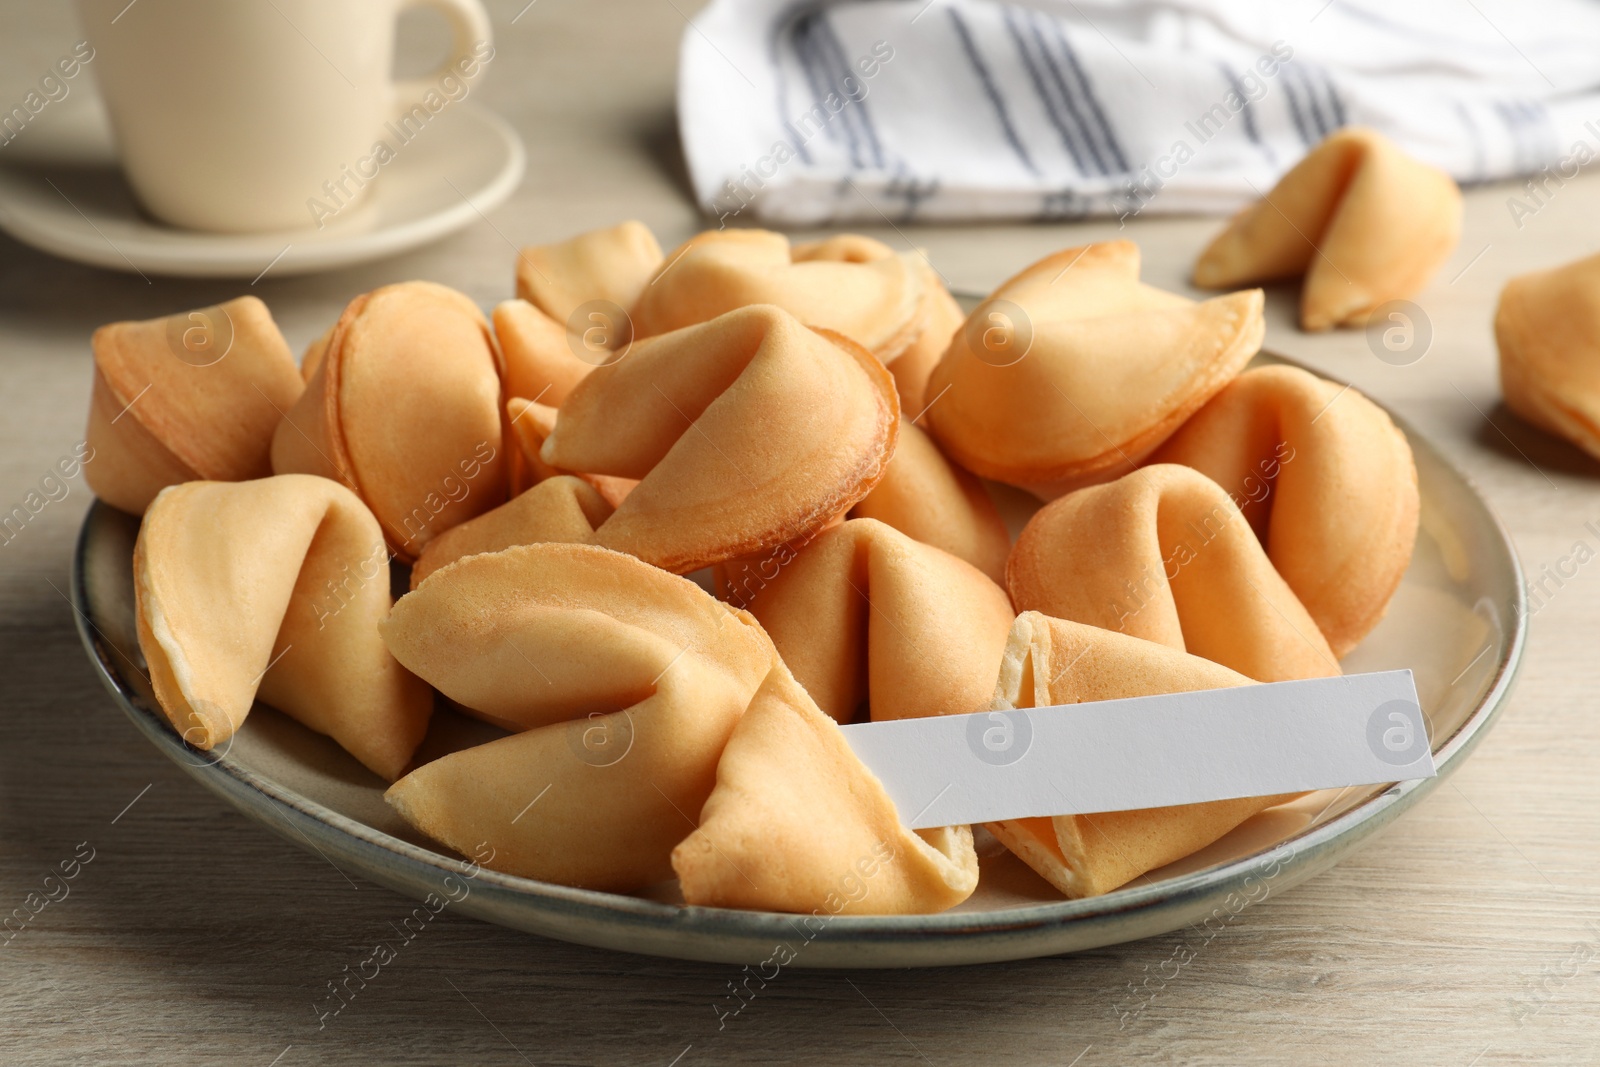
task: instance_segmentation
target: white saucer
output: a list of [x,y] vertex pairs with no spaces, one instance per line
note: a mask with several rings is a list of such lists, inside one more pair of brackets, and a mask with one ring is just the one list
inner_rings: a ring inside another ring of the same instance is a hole
[[71,132],[58,128],[49,144],[37,143],[20,153],[30,129],[0,156],[0,229],[22,242],[58,256],[114,270],[191,277],[257,277],[269,268],[276,277],[328,270],[397,254],[462,228],[503,202],[519,184],[525,169],[525,150],[516,132],[497,115],[468,101],[444,111],[383,168],[368,200],[318,229],[247,235],[206,234],[172,228],[150,218],[138,206],[118,167],[102,117],[92,112],[76,115]]

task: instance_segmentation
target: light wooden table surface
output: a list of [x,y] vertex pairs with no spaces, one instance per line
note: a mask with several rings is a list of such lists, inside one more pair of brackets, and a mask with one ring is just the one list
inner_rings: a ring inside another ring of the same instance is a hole
[[[70,889],[0,949],[0,1063],[612,1063],[1017,1062],[1101,1064],[1396,1063],[1455,1067],[1600,1061],[1600,566],[1583,569],[1532,619],[1532,643],[1511,708],[1468,765],[1384,836],[1337,868],[1252,910],[1209,945],[1126,1027],[1116,1007],[1169,957],[1178,935],[1072,956],[986,967],[913,972],[787,972],[720,1033],[712,1006],[736,970],[575,948],[445,914],[323,1031],[312,1001],[411,905],[390,891],[346,878],[207,795],[137,736],[91,675],[65,597],[70,549],[89,494],[80,481],[0,552],[0,914],[12,910],[85,841],[94,853]],[[424,250],[366,268],[257,285],[297,349],[319,333],[354,294],[413,276],[451,283],[487,305],[510,294],[514,243],[543,241],[632,216],[646,221],[669,247],[701,225],[686,196],[671,104],[684,0],[543,0],[494,3],[498,57],[479,95],[519,128],[531,152],[527,182],[490,220]],[[1394,368],[1373,357],[1362,332],[1309,337],[1293,329],[1293,291],[1271,293],[1269,344],[1351,380],[1403,412],[1473,476],[1510,528],[1530,572],[1597,538],[1584,524],[1600,518],[1600,465],[1520,424],[1499,405],[1490,316],[1506,278],[1600,248],[1600,179],[1571,183],[1518,230],[1499,186],[1469,193],[1465,241],[1420,301],[1436,335],[1422,362]],[[10,508],[82,437],[90,377],[89,333],[100,322],[164,314],[237,295],[244,284],[142,279],[59,262],[0,237],[0,511]],[[893,245],[916,240],[956,284],[984,287],[1051,249],[1115,234],[1115,224],[873,229]],[[78,38],[67,4],[0,2],[0,102],[11,102]],[[1138,220],[1126,231],[1144,246],[1147,280],[1183,291],[1186,268],[1217,220]]]

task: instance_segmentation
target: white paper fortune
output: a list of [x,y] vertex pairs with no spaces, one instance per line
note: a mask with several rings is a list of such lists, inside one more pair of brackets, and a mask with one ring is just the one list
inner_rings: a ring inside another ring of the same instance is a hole
[[1430,736],[1409,669],[1068,705],[856,724],[841,727],[851,748],[884,785],[906,824],[914,829],[1031,817],[1126,810],[1434,777]]

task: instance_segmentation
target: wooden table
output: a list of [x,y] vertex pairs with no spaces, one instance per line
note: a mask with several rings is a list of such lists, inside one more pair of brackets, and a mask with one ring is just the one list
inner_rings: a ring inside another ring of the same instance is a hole
[[[1392,1063],[1446,1066],[1600,1062],[1600,648],[1600,568],[1584,568],[1537,615],[1522,680],[1506,716],[1464,769],[1379,840],[1334,870],[1254,909],[1210,943],[1125,1027],[1117,1007],[1170,956],[1178,935],[1073,956],[986,967],[927,971],[786,973],[720,1033],[712,1007],[736,969],[615,954],[549,942],[445,913],[339,1016],[319,1031],[312,1002],[410,907],[391,891],[345,878],[316,855],[287,844],[201,790],[136,735],[90,673],[66,598],[70,549],[89,494],[79,479],[0,554],[0,914],[20,905],[58,863],[93,852],[69,890],[0,948],[0,1063],[623,1063],[1004,1062],[1100,1064]],[[257,285],[296,347],[315,337],[354,294],[406,277],[439,279],[488,304],[510,295],[514,243],[544,241],[631,216],[645,220],[669,246],[702,225],[686,196],[671,101],[685,0],[591,3],[557,0],[493,2],[499,55],[479,96],[516,125],[531,151],[528,179],[486,222],[421,251],[369,267]],[[1511,529],[1530,572],[1566,554],[1600,516],[1600,468],[1574,449],[1523,426],[1499,404],[1490,316],[1507,277],[1596,251],[1600,179],[1572,182],[1518,230],[1500,186],[1469,192],[1465,240],[1420,302],[1436,330],[1431,352],[1411,367],[1380,363],[1359,331],[1309,337],[1293,328],[1294,291],[1271,293],[1269,344],[1351,380],[1396,407],[1472,474]],[[0,504],[9,509],[81,438],[87,409],[91,328],[105,321],[159,315],[235,296],[245,284],[152,280],[59,262],[0,237]],[[956,284],[985,287],[1050,249],[1118,234],[1114,221],[1076,225],[871,229],[893,245],[915,240]],[[0,102],[15,99],[78,37],[66,4],[0,2]],[[1125,232],[1144,246],[1147,280],[1176,290],[1215,219],[1138,219]]]

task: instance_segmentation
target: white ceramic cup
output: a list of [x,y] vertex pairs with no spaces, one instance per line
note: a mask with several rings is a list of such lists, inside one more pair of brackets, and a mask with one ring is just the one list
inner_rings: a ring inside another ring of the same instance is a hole
[[[317,228],[316,202],[330,203],[329,182],[342,183],[341,210],[369,191],[372,180],[353,185],[347,176],[372,151],[386,124],[415,109],[432,89],[434,101],[459,99],[466,91],[439,88],[470,84],[493,55],[491,27],[481,0],[132,0],[77,0],[80,20],[95,54],[92,62],[128,181],[148,212],[167,223],[188,229],[236,233]],[[454,33],[450,57],[432,76],[396,83],[391,74],[396,25],[402,10],[430,6],[445,15]]]

